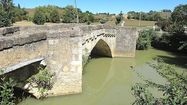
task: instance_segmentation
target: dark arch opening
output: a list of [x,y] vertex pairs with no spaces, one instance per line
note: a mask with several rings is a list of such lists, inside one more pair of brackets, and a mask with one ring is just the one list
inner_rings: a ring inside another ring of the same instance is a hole
[[112,57],[111,49],[110,48],[106,42],[101,39],[100,39],[94,47],[91,52],[90,57],[92,58],[105,57]]

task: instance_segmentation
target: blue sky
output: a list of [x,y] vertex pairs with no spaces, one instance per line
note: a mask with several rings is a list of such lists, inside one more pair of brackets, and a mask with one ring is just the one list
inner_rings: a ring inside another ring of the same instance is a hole
[[[77,0],[77,4],[79,8],[81,8],[82,11],[86,11],[86,10],[90,11],[94,13],[106,12],[113,13],[118,13],[121,11],[123,11],[125,13],[129,11],[142,11],[146,12],[152,10],[156,10],[169,9],[173,10],[175,6],[179,5],[180,4],[187,4],[187,0]],[[29,8],[33,8],[40,5],[55,5],[63,7],[67,5],[74,5],[74,0],[13,0],[13,1],[17,6],[18,2],[21,6],[22,7]]]

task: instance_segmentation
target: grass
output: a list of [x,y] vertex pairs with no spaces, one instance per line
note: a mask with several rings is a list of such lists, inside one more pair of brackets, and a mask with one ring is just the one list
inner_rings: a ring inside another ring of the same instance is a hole
[[140,21],[140,26],[139,25],[139,20],[135,20],[125,19],[125,25],[127,26],[141,27],[154,26],[156,22],[154,21]]
[[31,26],[36,25],[31,21],[21,21],[14,23],[13,26]]

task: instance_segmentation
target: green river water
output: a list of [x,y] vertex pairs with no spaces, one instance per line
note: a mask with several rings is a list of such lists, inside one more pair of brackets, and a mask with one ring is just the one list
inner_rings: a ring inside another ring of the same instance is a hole
[[[64,96],[48,98],[43,100],[38,100],[31,98],[29,98],[19,104],[20,105],[130,105],[133,103],[134,99],[133,94],[132,96],[131,86],[138,82],[142,82],[141,78],[140,77],[136,75],[138,74],[142,75],[145,79],[148,79],[159,83],[163,83],[166,81],[156,73],[147,63],[147,62],[151,62],[154,57],[158,57],[163,58],[165,62],[170,64],[174,64],[177,66],[177,70],[181,71],[186,70],[187,70],[187,57],[183,56],[179,54],[175,54],[164,51],[157,50],[153,49],[151,49],[147,51],[137,51],[136,53],[136,57],[134,58],[103,58],[93,59],[89,61],[89,62],[84,69],[83,82],[83,93],[75,95]],[[155,91],[155,95],[160,95],[159,93]],[[153,92],[154,94],[154,90],[152,90]]]

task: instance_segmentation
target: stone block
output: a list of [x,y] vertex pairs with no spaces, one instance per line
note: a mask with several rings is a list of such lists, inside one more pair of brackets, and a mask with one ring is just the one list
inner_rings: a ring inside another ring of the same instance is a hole
[[0,50],[6,49],[12,47],[13,45],[13,40],[9,39],[0,39]]

